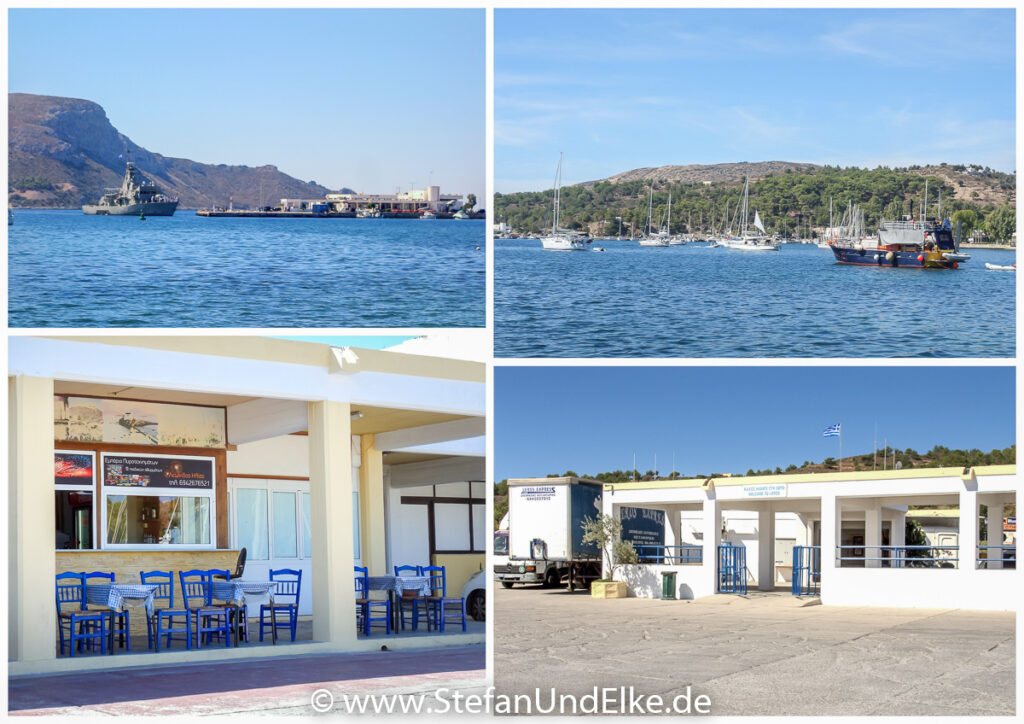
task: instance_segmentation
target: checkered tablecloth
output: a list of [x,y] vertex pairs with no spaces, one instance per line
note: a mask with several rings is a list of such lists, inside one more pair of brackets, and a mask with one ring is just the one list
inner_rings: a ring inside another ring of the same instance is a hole
[[406,590],[414,590],[423,596],[431,596],[430,581],[429,577],[423,576],[369,576],[368,581],[368,590],[394,591],[400,597]]
[[268,595],[272,604],[277,582],[271,581],[225,581],[213,580],[212,585],[212,599],[226,601],[233,601],[240,605],[244,604],[247,595]]
[[143,601],[148,615],[152,616],[154,605],[154,596],[159,586],[151,584],[87,584],[85,594],[87,604],[106,606],[115,611],[122,611],[126,601]]

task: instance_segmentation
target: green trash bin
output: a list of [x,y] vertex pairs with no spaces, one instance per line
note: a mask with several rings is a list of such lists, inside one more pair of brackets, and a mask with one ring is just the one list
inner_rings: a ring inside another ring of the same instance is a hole
[[662,599],[669,600],[674,600],[676,597],[675,593],[676,589],[676,572],[674,571],[662,573]]

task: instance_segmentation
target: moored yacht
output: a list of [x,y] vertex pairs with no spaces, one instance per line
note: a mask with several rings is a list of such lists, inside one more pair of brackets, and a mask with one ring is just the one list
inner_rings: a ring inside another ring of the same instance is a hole
[[551,232],[540,237],[543,249],[558,251],[590,251],[591,239],[575,231],[559,228],[559,212],[562,160],[562,154],[560,153],[556,175],[553,196],[553,220]]

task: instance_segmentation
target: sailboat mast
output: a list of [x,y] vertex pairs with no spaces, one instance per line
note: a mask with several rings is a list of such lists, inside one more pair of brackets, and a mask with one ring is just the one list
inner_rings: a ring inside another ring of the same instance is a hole
[[671,234],[671,204],[672,196],[670,190],[668,201],[667,229],[668,233]]
[[928,180],[926,177],[926,181],[923,200],[921,208],[921,222],[926,224],[927,220],[927,210],[926,210],[928,195]]
[[650,187],[649,215],[648,218],[648,235],[652,235],[653,231],[653,182]]

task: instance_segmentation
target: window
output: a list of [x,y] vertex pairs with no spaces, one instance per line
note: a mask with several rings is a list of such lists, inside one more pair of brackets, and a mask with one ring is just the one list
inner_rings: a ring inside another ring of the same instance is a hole
[[111,453],[101,453],[102,482],[101,521],[105,549],[161,547],[215,548],[215,511],[214,458],[186,456]]
[[247,548],[247,558],[254,560],[269,560],[267,493],[266,489],[237,488],[235,492],[235,502],[237,534],[236,546]]
[[73,549],[77,550],[94,548],[94,529],[95,453],[89,452],[56,450],[54,479],[55,495],[55,548],[59,550]]
[[274,558],[298,558],[297,538],[296,496],[294,492],[273,492],[274,544]]

